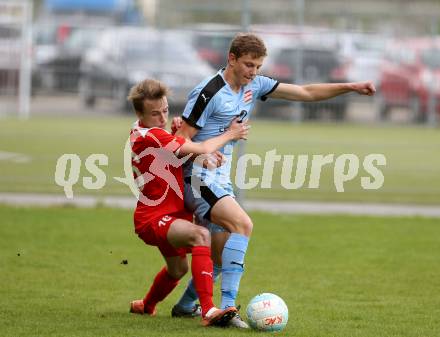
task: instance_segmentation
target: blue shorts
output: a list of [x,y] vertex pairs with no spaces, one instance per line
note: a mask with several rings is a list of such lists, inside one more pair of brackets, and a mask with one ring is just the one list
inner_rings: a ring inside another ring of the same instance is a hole
[[211,222],[210,219],[210,211],[217,201],[226,196],[236,197],[233,192],[232,184],[223,185],[217,184],[214,182],[206,185],[197,178],[186,177],[184,181],[184,194],[185,208],[189,211],[195,214],[197,223],[202,225],[208,229],[211,233],[226,232],[227,230],[220,226]]

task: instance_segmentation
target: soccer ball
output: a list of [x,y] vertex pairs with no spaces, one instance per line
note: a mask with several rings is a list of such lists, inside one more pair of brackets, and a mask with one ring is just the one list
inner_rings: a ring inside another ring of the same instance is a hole
[[252,298],[248,305],[246,310],[248,321],[251,327],[258,330],[267,331],[281,331],[286,325],[288,321],[288,309],[286,304],[279,296],[269,293],[263,293]]

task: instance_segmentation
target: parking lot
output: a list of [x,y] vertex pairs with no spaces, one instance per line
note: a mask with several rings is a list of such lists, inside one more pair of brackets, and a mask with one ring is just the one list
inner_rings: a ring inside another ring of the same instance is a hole
[[[104,99],[97,105],[93,107],[87,107],[83,105],[79,97],[75,95],[38,95],[31,98],[31,115],[35,117],[44,116],[62,117],[67,116],[131,116],[130,112],[122,111],[114,106],[114,102],[110,99]],[[347,109],[346,122],[363,123],[373,123],[378,121],[377,111],[375,102],[373,98],[361,99],[355,97],[355,99],[350,100]],[[394,108],[390,114],[390,122],[405,123],[410,122],[411,112],[406,108]],[[0,116],[7,116],[16,109],[18,103],[15,97],[6,98],[2,97],[1,101]],[[279,117],[285,119],[291,119],[295,120],[297,113],[294,105],[286,107],[278,108],[272,112]],[[323,110],[318,119],[320,121],[329,121],[332,119],[330,114]],[[178,115],[182,111],[171,110],[172,115]]]

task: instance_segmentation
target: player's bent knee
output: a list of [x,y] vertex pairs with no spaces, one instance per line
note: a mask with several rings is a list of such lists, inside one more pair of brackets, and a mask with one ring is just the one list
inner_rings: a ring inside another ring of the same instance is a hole
[[238,233],[246,236],[250,236],[252,232],[253,227],[253,223],[249,216],[247,214],[243,214],[243,215],[238,216],[234,219],[230,225],[232,228],[232,232]]
[[200,226],[197,226],[193,233],[192,246],[210,246],[210,235],[209,231],[205,228]]
[[221,226],[231,233],[238,233],[246,236],[250,236],[252,232],[253,226],[252,220],[250,218],[245,212],[241,210],[240,212],[236,212],[233,214],[227,214],[225,217],[225,214],[212,213],[211,218],[212,222]]
[[241,226],[242,232],[243,235],[250,236],[252,232],[253,228],[253,223],[249,216],[247,215],[246,215],[242,217],[239,222]]
[[206,246],[210,246],[211,242],[210,234],[209,230],[204,227],[200,227],[199,230],[200,231],[201,245]]

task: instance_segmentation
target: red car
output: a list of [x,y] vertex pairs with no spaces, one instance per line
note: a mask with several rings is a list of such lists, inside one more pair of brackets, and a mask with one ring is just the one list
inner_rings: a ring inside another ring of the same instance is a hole
[[432,38],[426,37],[395,41],[386,49],[384,60],[380,70],[379,78],[378,93],[377,97],[379,105],[378,106],[380,117],[386,119],[391,108],[396,106],[409,108],[412,114],[414,121],[422,121],[426,120],[429,112],[435,110],[439,115],[440,111],[440,38]]

